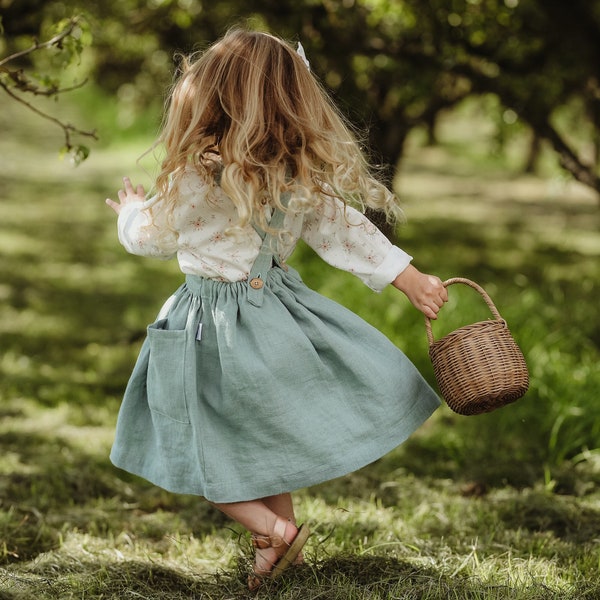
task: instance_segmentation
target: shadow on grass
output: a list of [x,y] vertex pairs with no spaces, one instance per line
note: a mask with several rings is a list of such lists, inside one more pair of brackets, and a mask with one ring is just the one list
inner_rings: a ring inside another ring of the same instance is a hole
[[[21,398],[27,398],[40,409],[70,407],[63,426],[107,427],[114,417],[139,341],[154,312],[183,278],[158,262],[126,256],[117,244],[113,217],[102,204],[104,182],[95,178],[66,187],[61,179],[27,181],[2,176],[6,198],[0,233],[6,234],[0,265],[0,331],[3,353],[0,374],[1,417],[15,426],[0,433],[3,474],[0,483],[0,541],[6,542],[4,561],[12,563],[9,575],[0,574],[0,598],[124,597],[167,598],[245,598],[244,567],[206,579],[162,567],[152,562],[82,562],[81,557],[64,567],[59,554],[43,557],[43,552],[60,547],[63,534],[77,530],[109,541],[125,531],[142,540],[160,540],[173,533],[200,535],[229,524],[222,515],[198,498],[173,496],[111,467],[105,450],[89,450],[50,428],[44,433],[19,430],[21,420],[36,418],[18,408]],[[571,498],[538,492],[509,493],[505,500],[488,493],[507,484],[521,489],[542,482],[554,425],[564,415],[548,390],[556,387],[567,410],[579,406],[580,396],[597,394],[596,380],[583,371],[575,382],[568,355],[578,361],[580,348],[590,343],[600,346],[600,322],[597,317],[598,256],[587,255],[537,234],[530,224],[546,217],[547,205],[538,200],[525,204],[507,201],[483,222],[462,221],[451,209],[464,196],[447,195],[447,216],[411,222],[401,230],[401,245],[417,257],[416,263],[443,276],[464,275],[482,283],[493,282],[528,350],[540,353],[530,397],[504,412],[467,421],[442,413],[400,449],[365,470],[310,491],[332,508],[341,498],[370,501],[374,497],[385,506],[402,506],[401,486],[411,485],[410,477],[422,480],[422,498],[436,493],[435,481],[453,480],[460,505],[461,490],[474,496],[472,506],[485,505],[486,518],[499,520],[511,535],[522,531],[552,536],[574,548],[579,544],[592,545],[600,535],[600,512]],[[541,585],[519,588],[486,585],[475,579],[454,576],[389,557],[343,555],[318,561],[290,573],[280,584],[267,585],[257,597],[294,599],[415,598],[568,598]],[[387,332],[402,331],[397,343],[414,351],[416,364],[425,372],[429,367],[425,350],[412,350],[413,340],[424,338],[422,318],[413,326],[397,312],[391,320],[375,323]],[[552,209],[556,220],[587,229],[597,224],[598,213],[588,208],[566,206]],[[345,283],[334,289],[341,302],[358,311],[373,306],[373,320],[385,313],[369,290],[343,295]],[[307,258],[302,270],[317,289],[336,280],[319,259]],[[559,343],[554,361],[565,368],[546,375],[550,358],[538,349],[550,345],[544,337],[549,329]],[[584,422],[584,434],[575,429],[569,456],[599,439]],[[382,524],[365,518],[352,534],[371,536]],[[440,527],[432,519],[423,530],[425,536],[447,535],[455,523]],[[583,496],[565,473],[555,489]],[[600,598],[600,589],[581,587],[572,598]],[[478,522],[466,535],[475,536],[486,527]],[[594,413],[585,406],[579,409],[592,422]],[[559,433],[566,432],[569,412]]]
[[0,539],[4,544],[4,551],[0,555],[0,563],[26,561],[60,546],[64,534],[69,531],[83,532],[104,538],[114,538],[124,531],[144,540],[161,540],[175,529],[182,534],[205,535],[230,522],[227,518],[205,501],[196,497],[170,494],[135,477],[119,471],[111,465],[106,456],[88,451],[51,432],[47,433],[9,431],[0,434],[0,445],[16,466],[0,478]]
[[490,585],[476,578],[457,575],[442,575],[435,568],[418,566],[399,559],[374,556],[340,556],[290,569],[278,580],[265,582],[257,592],[249,593],[246,587],[246,567],[241,561],[235,570],[222,572],[208,577],[201,577],[146,562],[131,561],[103,564],[78,560],[67,566],[62,567],[41,564],[25,573],[0,574],[0,585],[13,592],[0,590],[0,598],[8,600],[53,600],[85,594],[91,597],[113,598],[138,597],[148,600],[213,599],[243,600],[253,598],[270,598],[282,600],[351,600],[355,599],[384,600],[396,599],[409,600],[446,600],[451,597],[466,600],[505,600],[525,597],[529,600],[592,600],[600,590],[600,586],[593,584],[576,586],[572,594],[551,589],[542,582],[531,581],[521,585]]
[[0,445],[16,459],[23,469],[13,471],[2,480],[3,495],[19,503],[47,500],[56,505],[81,504],[93,499],[112,497],[117,491],[114,471],[105,459],[94,454],[87,454],[61,437],[53,434],[46,435],[41,433],[12,431],[0,434]]
[[524,530],[534,533],[551,533],[557,538],[572,545],[586,544],[595,545],[600,537],[600,510],[589,506],[583,506],[571,497],[533,491],[528,491],[507,501],[495,501],[494,505],[499,517],[507,527],[515,531]]
[[[85,453],[54,434],[12,431],[0,434],[0,445],[7,456],[11,456],[14,466],[12,471],[4,475],[0,481],[0,536],[4,541],[4,556],[0,558],[0,562],[28,560],[60,545],[62,535],[68,527],[90,526],[90,514],[85,509],[86,504],[101,502],[103,498],[113,498],[118,492],[119,482],[110,471],[106,461]],[[96,530],[102,529],[98,513],[93,520]],[[104,514],[104,520],[108,521],[108,514]]]

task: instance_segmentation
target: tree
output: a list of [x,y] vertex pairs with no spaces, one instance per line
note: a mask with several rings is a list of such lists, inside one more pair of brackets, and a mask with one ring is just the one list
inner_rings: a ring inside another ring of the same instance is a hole
[[435,139],[435,124],[438,114],[472,95],[493,95],[499,99],[500,111],[510,110],[532,130],[534,139],[547,142],[554,150],[561,164],[577,179],[600,193],[600,80],[597,67],[600,62],[600,0],[429,0],[184,0],[108,0],[83,7],[80,0],[9,0],[3,21],[13,37],[28,29],[30,33],[46,20],[57,20],[85,10],[94,39],[90,77],[111,93],[128,85],[139,103],[158,96],[170,81],[171,57],[175,51],[189,52],[218,38],[226,28],[244,18],[291,39],[302,39],[313,67],[352,118],[367,128],[369,146],[378,152],[380,161],[396,167],[409,131],[424,126]]
[[[562,164],[576,179],[600,192],[598,149],[600,145],[600,85],[597,68],[600,60],[600,5],[598,1],[575,0],[569,4],[555,0],[456,0],[451,3],[435,0],[427,3],[435,10],[437,29],[435,52],[429,54],[430,62],[452,74],[469,80],[473,93],[493,93],[533,129],[534,135],[550,143]],[[577,111],[579,127],[574,130],[560,123],[559,115],[570,107]],[[586,146],[595,148],[585,160]],[[428,54],[423,47],[416,51],[421,56]],[[409,0],[413,7],[421,6],[417,0]]]
[[[328,83],[362,112],[362,117],[372,123],[372,144],[382,151],[386,161],[393,165],[402,155],[402,144],[409,130],[418,125],[430,126],[438,113],[470,95],[493,94],[531,128],[536,137],[550,143],[563,167],[582,183],[600,192],[599,164],[600,146],[600,84],[597,67],[600,62],[600,1],[577,0],[569,3],[554,0],[348,0],[343,2],[306,3],[295,19],[284,17],[287,23],[313,42],[313,49],[321,60],[321,70],[326,73]],[[281,12],[293,13],[294,0],[255,0],[253,6],[264,13],[272,27],[282,26]],[[561,124],[560,118],[566,113],[576,113],[576,123]],[[276,3],[279,13],[272,9]]]
[[85,84],[85,80],[70,86],[62,85],[59,74],[52,74],[52,65],[46,62],[43,74],[37,75],[25,67],[31,65],[35,55],[42,54],[44,59],[49,59],[61,69],[68,69],[80,56],[83,48],[91,42],[85,22],[80,16],[62,20],[52,27],[51,35],[43,42],[34,37],[25,48],[8,53],[4,58],[0,59],[0,88],[11,98],[43,118],[48,120],[62,128],[64,136],[63,153],[70,154],[75,163],[85,160],[89,154],[89,147],[73,141],[73,136],[97,139],[96,131],[85,131],[52,115],[31,103],[26,97],[36,96],[55,97],[78,88]]

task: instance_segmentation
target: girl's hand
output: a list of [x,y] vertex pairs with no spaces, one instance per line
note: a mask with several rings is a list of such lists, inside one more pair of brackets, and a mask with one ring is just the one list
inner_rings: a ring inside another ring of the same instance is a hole
[[141,202],[145,201],[145,191],[143,185],[138,185],[135,191],[129,178],[124,176],[124,190],[119,190],[118,193],[119,203],[116,202],[110,199],[106,199],[106,204],[112,208],[118,215],[125,204],[135,202]]
[[448,299],[448,293],[441,280],[435,276],[422,273],[416,269],[413,265],[409,265],[392,283],[396,288],[403,292],[414,306],[430,319],[436,319],[440,309]]

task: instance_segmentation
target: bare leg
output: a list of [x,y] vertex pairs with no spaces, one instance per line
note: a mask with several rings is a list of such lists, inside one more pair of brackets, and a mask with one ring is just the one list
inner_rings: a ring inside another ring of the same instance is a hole
[[278,515],[290,521],[294,524],[296,524],[296,520],[295,515],[292,497],[290,493],[284,493],[276,495],[265,497],[262,500],[269,509]]
[[[288,493],[263,499],[231,503],[212,503],[215,507],[261,538],[265,545],[257,545],[254,569],[256,576],[268,576],[275,565],[285,552],[295,538],[298,530],[293,521],[293,507]],[[249,580],[249,585],[256,586],[258,580],[252,576]],[[285,515],[279,515],[266,504],[283,511]]]
[[[297,524],[294,509],[292,496],[289,492],[263,498],[262,500],[267,507],[279,516],[283,517],[295,525]],[[303,563],[303,553],[300,552],[294,562],[295,566]]]
[[268,507],[264,501],[259,499],[257,500],[229,503],[212,503],[215,507],[234,520],[241,524],[247,529],[252,532],[267,536],[272,534],[278,515]]

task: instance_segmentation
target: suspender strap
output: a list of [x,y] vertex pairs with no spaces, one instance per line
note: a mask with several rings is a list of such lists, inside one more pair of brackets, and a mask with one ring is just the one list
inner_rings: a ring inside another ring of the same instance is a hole
[[[263,299],[263,290],[266,279],[267,273],[274,263],[281,267],[282,262],[276,250],[278,241],[276,232],[282,228],[285,217],[285,214],[280,208],[275,208],[268,227],[276,231],[273,233],[267,233],[254,224],[255,229],[262,239],[262,244],[259,253],[256,258],[251,269],[248,279],[248,287],[247,298],[250,303],[258,307],[262,305]],[[285,207],[288,203],[291,195],[289,192],[282,195],[282,202]]]

